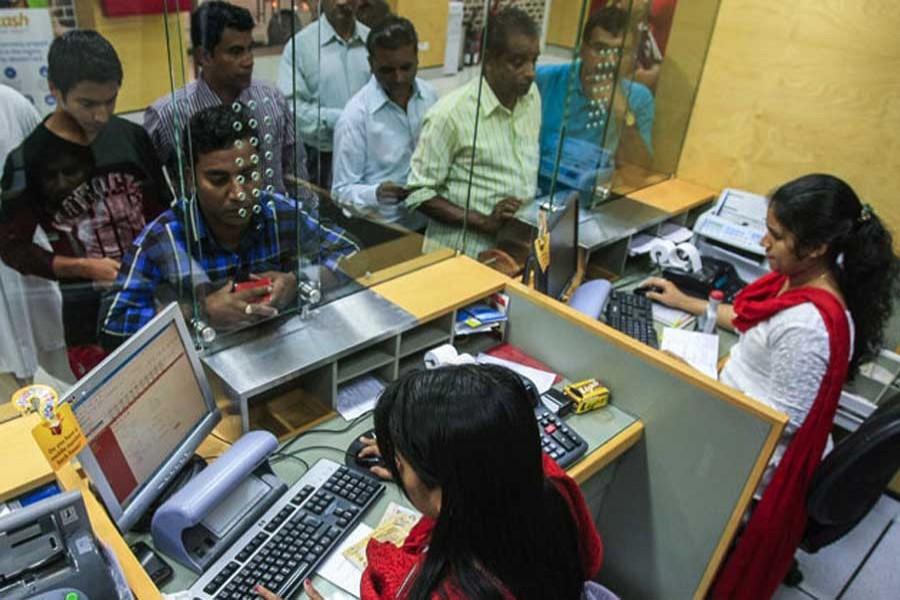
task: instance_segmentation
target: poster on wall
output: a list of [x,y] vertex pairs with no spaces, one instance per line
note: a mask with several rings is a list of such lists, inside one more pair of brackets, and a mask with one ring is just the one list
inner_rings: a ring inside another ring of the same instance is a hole
[[47,9],[2,9],[0,13],[0,82],[17,90],[32,102],[42,116],[54,111],[55,99],[50,93],[47,80],[47,54],[53,38],[53,31],[50,13]]
[[191,0],[103,0],[102,4],[105,15],[111,17],[158,14],[165,13],[171,13],[191,10]]

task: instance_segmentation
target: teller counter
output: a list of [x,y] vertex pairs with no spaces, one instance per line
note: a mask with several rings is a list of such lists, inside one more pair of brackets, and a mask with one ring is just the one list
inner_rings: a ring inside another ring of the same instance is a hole
[[[607,549],[600,580],[624,597],[659,598],[702,597],[711,583],[785,423],[785,417],[635,341],[468,258],[454,257],[377,285],[319,309],[307,324],[277,325],[290,332],[280,340],[269,331],[266,338],[203,359],[223,392],[222,405],[232,412],[231,431],[223,431],[223,438],[234,434],[247,417],[251,427],[269,423],[284,441],[313,426],[333,428],[333,405],[340,386],[353,377],[370,372],[388,380],[421,363],[422,354],[432,347],[452,341],[460,351],[476,352],[504,340],[573,381],[596,376],[611,389],[611,408],[588,416],[570,416],[566,423],[590,440],[593,451],[569,471],[582,484]],[[500,291],[509,295],[508,321],[499,337],[481,341],[453,336],[455,310]],[[276,383],[268,384],[261,375],[268,369],[279,371]],[[349,439],[335,438],[337,447],[344,447]],[[281,408],[292,415],[279,417]]]
[[[419,363],[424,350],[451,340],[465,351],[478,351],[474,345],[507,341],[571,381],[597,376],[611,389],[610,405],[600,411],[567,417],[566,423],[589,441],[590,451],[568,471],[582,486],[606,548],[599,580],[624,598],[702,598],[710,586],[784,426],[786,418],[643,345],[466,257],[453,257],[371,287],[366,302],[384,312],[372,315],[352,295],[323,307],[302,325],[288,319],[260,332],[267,342],[252,341],[203,358],[211,374],[217,379],[222,406],[229,412],[219,436],[210,439],[204,456],[220,454],[229,433],[240,433],[245,415],[251,428],[270,426],[307,465],[322,457],[340,461],[349,442],[369,426],[368,417],[350,427],[331,410],[336,391],[349,376],[373,371],[388,379]],[[484,343],[454,337],[452,323],[456,309],[500,291],[509,296],[508,319],[500,337]],[[159,597],[96,502],[91,497],[92,518],[100,535],[113,542],[139,599]],[[229,367],[249,380],[277,363],[282,371],[277,381],[240,387],[237,379],[228,379]],[[302,475],[303,465],[297,460],[279,460],[275,467],[288,484]],[[389,492],[364,519],[377,524],[388,501],[401,499],[398,491],[389,485]],[[265,355],[281,327],[290,344]],[[183,569],[165,591],[185,587],[192,577]],[[338,326],[358,334],[348,343],[328,333]],[[67,487],[85,484],[68,468],[61,478]],[[328,315],[338,315],[331,324],[319,322]]]

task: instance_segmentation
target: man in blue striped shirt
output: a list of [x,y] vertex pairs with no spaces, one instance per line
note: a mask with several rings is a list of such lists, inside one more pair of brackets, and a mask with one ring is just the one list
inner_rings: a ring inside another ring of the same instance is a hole
[[[283,195],[260,190],[258,149],[250,141],[259,134],[249,125],[247,117],[228,106],[216,106],[198,112],[190,119],[193,172],[189,172],[188,184],[196,191],[196,199],[181,200],[148,225],[137,237],[125,257],[113,288],[106,297],[100,323],[101,341],[106,348],[116,347],[155,316],[157,308],[173,301],[181,302],[191,316],[190,302],[193,297],[203,320],[219,331],[244,326],[275,315],[295,303],[301,265],[322,265],[334,272],[340,260],[358,251],[360,247],[339,228],[319,223],[316,214]],[[254,288],[241,283],[268,280],[266,284]]]
[[[241,103],[252,112],[262,147],[261,158],[263,187],[282,192],[293,188],[283,176],[292,174],[299,180],[307,180],[306,159],[303,145],[296,143],[293,118],[281,93],[269,83],[252,79],[254,63],[253,50],[253,18],[246,8],[215,0],[201,4],[191,15],[191,41],[196,62],[201,68],[199,78],[184,87],[157,100],[144,112],[144,127],[149,134],[161,162],[168,167],[175,167],[176,152],[183,144],[175,139],[185,130],[185,125],[196,112],[212,106]],[[187,162],[184,155],[181,162]]]

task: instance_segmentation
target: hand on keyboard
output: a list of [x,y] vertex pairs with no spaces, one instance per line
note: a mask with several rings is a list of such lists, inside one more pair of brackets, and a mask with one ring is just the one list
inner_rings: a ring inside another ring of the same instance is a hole
[[[311,600],[324,600],[324,598],[313,586],[310,579],[306,579],[303,584],[303,587],[307,597]],[[255,590],[259,595],[259,596],[265,600],[282,600],[280,596],[260,585],[256,585]]]

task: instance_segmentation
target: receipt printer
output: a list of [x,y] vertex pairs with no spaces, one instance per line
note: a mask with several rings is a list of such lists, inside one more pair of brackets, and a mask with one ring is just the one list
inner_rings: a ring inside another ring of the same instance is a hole
[[49,497],[0,517],[0,598],[7,600],[31,599],[54,600],[104,600],[121,598],[105,555],[93,533],[80,492],[76,490]]

